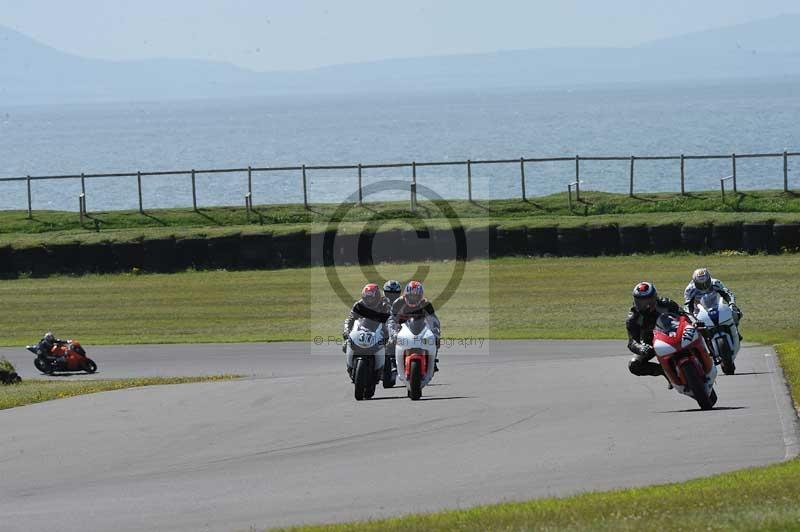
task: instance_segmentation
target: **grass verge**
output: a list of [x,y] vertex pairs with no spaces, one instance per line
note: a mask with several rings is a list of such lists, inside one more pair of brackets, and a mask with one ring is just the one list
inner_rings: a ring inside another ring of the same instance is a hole
[[[575,202],[570,210],[564,193],[528,200],[447,201],[448,205],[466,227],[485,226],[492,224],[537,226],[601,224],[635,225],[652,223],[656,212],[660,223],[682,222],[696,224],[744,221],[800,221],[800,195],[775,191],[741,192],[722,202],[718,192],[694,192],[684,196],[673,194],[644,194],[631,198],[624,194],[584,191],[580,202]],[[196,212],[191,209],[154,210],[141,214],[137,211],[94,212],[82,226],[77,213],[60,211],[37,211],[29,221],[26,211],[0,211],[0,245],[24,247],[57,242],[127,241],[143,238],[220,236],[233,233],[266,232],[278,234],[301,230],[316,232],[324,230],[326,224],[336,215],[338,204],[317,204],[306,210],[302,205],[261,205],[249,217],[243,207],[226,207],[204,208]],[[341,230],[359,230],[367,221],[380,222],[383,229],[395,227],[408,228],[410,220],[425,218],[429,227],[448,227],[449,223],[437,205],[423,201],[416,212],[410,212],[408,202],[389,202],[352,205],[342,219]]]
[[0,386],[0,410],[58,399],[100,392],[147,386],[192,383],[235,379],[238,376],[228,375],[191,377],[155,377],[123,379],[89,380],[26,380],[17,384]]

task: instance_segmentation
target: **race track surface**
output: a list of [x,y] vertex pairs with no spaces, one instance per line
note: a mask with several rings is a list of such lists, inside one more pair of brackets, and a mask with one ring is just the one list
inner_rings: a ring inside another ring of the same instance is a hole
[[[375,401],[355,402],[339,348],[293,344],[97,347],[90,349],[101,370],[95,377],[236,373],[250,375],[243,380],[133,389],[85,396],[0,411],[0,530],[9,531],[174,530],[178,531],[239,530],[281,525],[363,519],[497,502],[680,480],[783,460],[797,424],[776,371],[770,347],[746,346],[737,359],[739,374],[717,379],[718,408],[703,413],[692,400],[667,389],[663,378],[630,376],[623,342],[555,341],[507,341],[480,347],[444,349],[440,371],[419,402],[407,400],[405,389],[377,390]],[[27,378],[37,374],[26,351],[2,349]]]

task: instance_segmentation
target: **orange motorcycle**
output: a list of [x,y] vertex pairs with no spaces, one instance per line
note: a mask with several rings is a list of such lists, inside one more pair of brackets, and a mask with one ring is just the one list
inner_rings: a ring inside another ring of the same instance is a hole
[[37,355],[34,361],[35,367],[43,373],[50,375],[56,372],[73,372],[84,371],[90,374],[97,372],[97,366],[95,362],[86,356],[86,352],[77,340],[68,340],[64,343],[54,345],[51,350],[50,355],[57,358],[51,361],[42,357],[38,356],[38,346],[25,346],[28,350]]

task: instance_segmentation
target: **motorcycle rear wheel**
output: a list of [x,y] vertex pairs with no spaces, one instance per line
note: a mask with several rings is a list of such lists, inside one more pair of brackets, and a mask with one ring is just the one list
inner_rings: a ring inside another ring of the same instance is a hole
[[711,398],[706,392],[705,382],[703,377],[699,372],[696,366],[692,363],[683,364],[683,369],[684,377],[688,387],[692,392],[694,398],[702,410],[709,410],[713,408],[713,403]]
[[422,378],[420,362],[417,360],[412,360],[411,362],[409,374],[409,387],[408,395],[410,399],[415,401],[421,399],[422,391],[421,380]]

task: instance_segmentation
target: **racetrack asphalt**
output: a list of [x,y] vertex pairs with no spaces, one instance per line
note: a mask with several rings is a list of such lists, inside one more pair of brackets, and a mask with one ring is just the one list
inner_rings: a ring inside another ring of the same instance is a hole
[[[718,405],[713,411],[701,412],[694,401],[667,388],[664,378],[634,377],[628,371],[624,341],[497,341],[481,346],[443,348],[441,369],[418,403],[406,398],[405,388],[378,389],[375,400],[355,402],[339,347],[296,343],[93,347],[89,351],[101,370],[92,378],[233,373],[249,375],[241,380],[141,388],[95,394],[0,411],[0,528],[4,531],[176,530],[249,530],[281,525],[356,520],[514,500],[675,481],[780,461],[787,455],[787,415],[797,421],[781,385],[776,387],[772,348],[747,345],[737,359],[738,375],[717,378]],[[26,378],[38,375],[26,350],[1,349]]]

